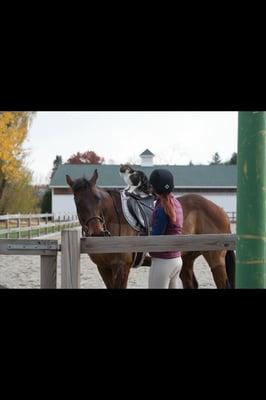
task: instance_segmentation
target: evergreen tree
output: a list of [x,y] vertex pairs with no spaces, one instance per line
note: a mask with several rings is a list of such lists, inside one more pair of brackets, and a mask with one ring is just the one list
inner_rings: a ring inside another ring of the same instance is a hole
[[41,208],[41,213],[51,213],[52,206],[52,202],[51,189],[47,189],[44,194],[42,199]]
[[225,162],[224,164],[227,165],[236,165],[237,163],[237,154],[238,153],[234,152],[231,157],[230,160]]
[[60,164],[61,166],[62,164],[62,156],[58,155],[56,155],[56,157],[54,161],[53,162],[53,167],[50,179],[52,179],[52,178],[54,175],[56,171]]
[[218,152],[217,152],[213,155],[212,160],[210,163],[210,165],[221,165],[222,161]]
[[229,162],[230,165],[236,165],[237,163],[237,154],[235,151],[232,155],[232,156]]

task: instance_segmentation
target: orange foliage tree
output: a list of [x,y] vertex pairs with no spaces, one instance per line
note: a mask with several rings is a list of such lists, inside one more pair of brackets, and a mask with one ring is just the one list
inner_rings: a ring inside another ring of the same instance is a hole
[[31,121],[34,113],[32,112],[4,112],[0,111],[0,198],[1,198],[4,188],[7,182],[13,182],[20,179],[23,175],[23,152],[22,147],[23,143],[26,138]]
[[101,164],[104,162],[104,158],[97,155],[95,152],[91,151],[87,151],[83,153],[78,152],[72,155],[67,161],[67,163],[72,164]]

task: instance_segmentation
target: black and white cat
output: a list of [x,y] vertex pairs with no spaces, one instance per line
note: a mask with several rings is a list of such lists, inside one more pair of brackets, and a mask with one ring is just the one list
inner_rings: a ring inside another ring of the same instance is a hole
[[129,164],[121,164],[120,167],[120,175],[124,180],[127,185],[128,186],[124,189],[129,193],[133,193],[141,197],[145,197],[150,194],[148,178],[147,177],[143,171],[133,169]]

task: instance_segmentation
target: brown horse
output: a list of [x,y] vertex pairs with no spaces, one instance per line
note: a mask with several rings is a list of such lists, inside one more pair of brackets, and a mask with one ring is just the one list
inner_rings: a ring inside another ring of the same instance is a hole
[[[91,179],[80,178],[73,181],[70,176],[66,174],[66,179],[73,192],[79,220],[83,230],[87,236],[134,236],[139,235],[137,231],[130,227],[123,215],[120,194],[118,190],[106,190],[99,188],[96,184],[98,176],[96,169]],[[222,208],[201,196],[194,194],[188,194],[178,198],[182,206],[184,215],[183,234],[214,234],[231,233],[229,218]],[[196,258],[202,254],[210,266],[213,277],[217,288],[223,288],[234,287],[235,261],[235,256],[233,251],[220,250],[219,251],[189,252],[183,252],[182,255],[183,264],[180,275],[184,288],[198,288],[198,283],[193,271],[193,265]],[[90,255],[90,257],[97,266],[100,274],[107,288],[126,288],[130,269],[133,264],[135,253],[115,253],[113,254],[98,254]]]

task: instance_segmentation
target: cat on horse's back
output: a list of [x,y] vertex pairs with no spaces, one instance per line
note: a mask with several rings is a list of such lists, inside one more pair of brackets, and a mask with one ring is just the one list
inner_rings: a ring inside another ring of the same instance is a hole
[[125,189],[128,193],[133,193],[140,196],[146,195],[150,194],[150,189],[148,179],[144,172],[139,170],[134,169],[133,167],[128,164],[122,164],[121,163],[119,172],[121,177],[122,177],[127,185]]

